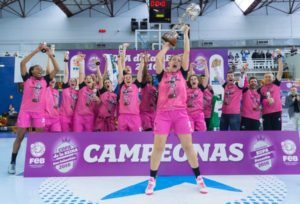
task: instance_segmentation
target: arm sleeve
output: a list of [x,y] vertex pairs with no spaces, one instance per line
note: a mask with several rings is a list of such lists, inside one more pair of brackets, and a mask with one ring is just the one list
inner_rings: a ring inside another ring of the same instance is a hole
[[51,79],[49,74],[47,74],[44,78],[46,81],[48,87],[50,83],[50,81],[53,79]]
[[98,93],[102,94],[106,92],[107,91],[104,87],[98,91],[100,92]]
[[142,87],[142,83],[140,82],[137,81],[139,80],[135,80],[134,83],[138,88],[141,88]]
[[199,87],[203,93],[204,91],[207,87],[208,86],[204,87],[201,83],[199,86]]
[[164,72],[163,70],[161,73],[156,75],[158,82],[160,82],[163,76]]
[[69,88],[70,87],[68,83],[63,83],[62,88],[63,89]]
[[79,84],[79,89],[81,89],[86,86],[85,82],[83,82]]
[[188,72],[188,70],[184,70],[182,67],[180,70],[185,80],[187,80]]
[[249,88],[247,87],[245,88],[243,88],[243,93],[246,93],[247,92]]
[[23,77],[23,75],[21,75],[24,82],[30,78],[29,74],[28,73],[27,71],[26,73]]
[[280,86],[281,82],[282,81],[279,81],[276,77],[275,80],[274,79],[273,84],[278,85],[276,86]]

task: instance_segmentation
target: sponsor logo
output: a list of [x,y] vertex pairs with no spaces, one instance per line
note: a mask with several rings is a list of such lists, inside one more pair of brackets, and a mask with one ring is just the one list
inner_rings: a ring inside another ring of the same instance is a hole
[[44,166],[45,162],[45,158],[41,156],[43,156],[45,154],[46,148],[44,144],[45,143],[39,142],[35,142],[30,145],[30,149],[31,157],[29,159],[29,165],[32,167],[39,168],[43,166]]
[[281,147],[284,154],[282,158],[284,163],[287,165],[296,165],[298,163],[299,159],[296,153],[297,148],[295,143],[294,142],[294,141],[288,139],[281,142]]
[[66,173],[72,170],[74,167],[78,157],[78,149],[76,145],[69,139],[64,139],[55,147],[54,152],[52,156],[53,161],[53,165],[55,168],[55,169],[61,173]]
[[252,150],[250,154],[253,160],[254,164],[254,165],[258,170],[262,171],[266,171],[270,169],[273,165],[272,163],[272,159],[274,156],[274,146],[272,145],[267,141],[266,141],[264,137],[259,137],[252,147]]

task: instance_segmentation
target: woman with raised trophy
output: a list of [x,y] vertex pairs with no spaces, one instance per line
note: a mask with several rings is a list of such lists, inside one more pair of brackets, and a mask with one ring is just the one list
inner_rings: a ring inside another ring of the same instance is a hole
[[191,136],[192,129],[187,112],[187,105],[186,103],[187,99],[186,80],[189,67],[190,48],[189,35],[188,37],[189,28],[186,24],[182,28],[184,35],[184,51],[183,55],[175,55],[170,58],[167,66],[165,69],[165,55],[171,47],[171,42],[166,42],[160,51],[156,56],[156,72],[159,83],[158,91],[159,91],[156,116],[154,124],[154,143],[150,165],[150,177],[148,181],[148,185],[145,191],[146,195],[152,195],[156,184],[156,177],[157,173],[168,136],[172,128],[178,136],[189,163],[195,175],[197,184],[201,193],[207,193],[203,178],[200,175],[199,165],[196,153],[193,147],[192,140],[192,134]]

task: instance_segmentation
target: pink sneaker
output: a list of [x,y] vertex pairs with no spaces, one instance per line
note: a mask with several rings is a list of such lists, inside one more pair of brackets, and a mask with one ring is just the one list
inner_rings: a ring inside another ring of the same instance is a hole
[[200,176],[198,176],[196,180],[198,186],[200,191],[200,193],[205,194],[209,193],[208,192],[206,188],[205,184],[202,177]]
[[148,181],[148,184],[146,189],[145,192],[146,195],[152,195],[154,193],[154,189],[156,184],[155,178],[151,177],[150,177]]

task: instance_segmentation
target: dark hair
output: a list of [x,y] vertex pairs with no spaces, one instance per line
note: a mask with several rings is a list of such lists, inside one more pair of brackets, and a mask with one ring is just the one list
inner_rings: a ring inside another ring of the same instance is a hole
[[232,70],[230,70],[226,73],[229,74],[234,74],[234,71]]
[[29,76],[33,76],[32,71],[33,71],[35,67],[40,66],[38,65],[34,65],[30,67],[29,70]]
[[191,77],[195,76],[195,78],[196,76],[199,82],[199,79],[197,75],[195,74],[191,74],[193,75],[190,75],[187,82],[187,85],[190,89],[192,86],[190,82]]
[[256,79],[257,81],[257,78],[253,76],[252,75],[249,79],[249,83],[252,79]]
[[297,86],[295,85],[293,85],[289,88],[291,89],[292,88],[296,88],[297,90]]
[[201,74],[200,77],[205,77],[205,74]]

